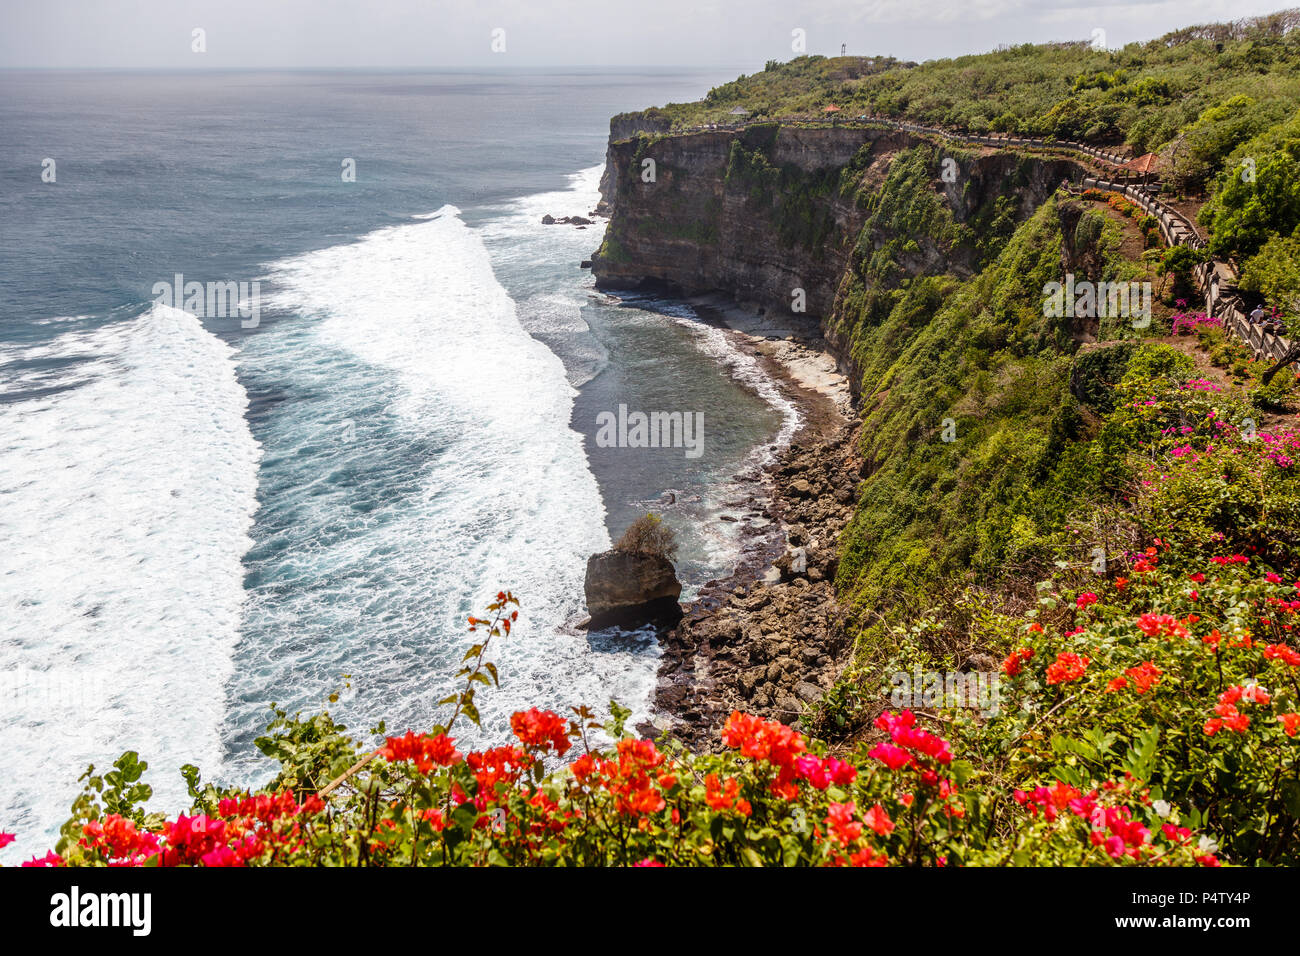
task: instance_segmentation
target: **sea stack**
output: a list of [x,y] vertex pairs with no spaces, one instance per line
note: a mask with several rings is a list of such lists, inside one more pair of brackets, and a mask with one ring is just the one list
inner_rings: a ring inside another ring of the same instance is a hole
[[590,618],[587,628],[621,627],[633,628],[651,624],[672,625],[683,616],[680,604],[681,585],[671,561],[660,555],[614,548],[591,556],[588,560],[585,581],[586,602]]

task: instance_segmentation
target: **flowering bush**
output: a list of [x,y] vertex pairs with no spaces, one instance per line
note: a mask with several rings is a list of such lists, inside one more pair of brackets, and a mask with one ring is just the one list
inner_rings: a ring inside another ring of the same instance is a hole
[[1201,327],[1222,327],[1222,319],[1217,316],[1210,316],[1203,312],[1195,313],[1190,313],[1179,311],[1172,316],[1171,335],[1182,335],[1194,333]]
[[[735,712],[721,730],[722,753],[693,755],[674,742],[639,739],[624,732],[629,711],[612,704],[609,722],[578,706],[566,717],[533,707],[510,718],[513,743],[463,753],[452,734],[454,718],[469,713],[463,693],[446,698],[456,708],[448,725],[390,736],[364,760],[329,717],[276,717],[282,771],[268,787],[249,794],[200,784],[192,767],[187,773],[194,806],[171,820],[148,815],[137,803],[148,795],[133,753],[102,779],[92,775],[57,848],[28,866],[549,865],[809,865],[832,866],[1042,864],[1215,865],[1218,844],[1273,848],[1295,788],[1297,654],[1282,631],[1300,605],[1289,585],[1258,579],[1249,563],[1227,560],[1196,586],[1204,593],[1193,611],[1171,578],[1135,583],[1127,599],[1160,598],[1173,612],[1122,613],[1104,594],[1072,603],[1086,624],[1064,635],[1033,621],[1004,666],[1016,698],[1041,701],[1042,718],[1013,707],[988,723],[981,735],[1014,733],[1017,746],[1000,768],[960,757],[935,716],[887,709],[875,720],[870,738],[837,755],[783,723]],[[491,668],[482,655],[511,619],[514,597],[503,592],[486,619],[470,619],[488,638],[471,649],[465,677]],[[304,765],[347,767],[326,786],[304,786]],[[603,749],[592,740],[598,730],[613,742]],[[1221,609],[1214,629],[1208,612]]]

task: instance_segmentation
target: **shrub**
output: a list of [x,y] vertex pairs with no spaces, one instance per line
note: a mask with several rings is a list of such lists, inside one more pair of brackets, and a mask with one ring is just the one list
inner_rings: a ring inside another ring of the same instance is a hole
[[452,734],[459,716],[478,721],[465,696],[496,671],[483,657],[490,641],[508,636],[516,601],[506,592],[470,625],[488,635],[470,649],[465,691],[443,700],[454,708],[444,725],[387,737],[366,761],[353,763],[355,744],[298,743],[297,717],[274,730],[283,768],[325,761],[348,770],[326,787],[294,790],[279,777],[254,793],[199,784],[197,770],[187,769],[193,806],[173,819],[143,813],[136,755],[125,755],[108,793],[93,770],[55,849],[28,865],[49,866],[819,865],[1218,865],[1220,853],[1230,861],[1295,863],[1300,719],[1295,688],[1300,655],[1291,644],[1296,590],[1243,554],[1216,555],[1188,576],[1183,554],[1154,547],[1125,559],[1131,574],[1066,601],[1052,588],[1027,615],[1007,628],[1002,705],[984,722],[959,713],[887,710],[874,720],[872,738],[838,755],[780,722],[733,711],[721,731],[721,753],[692,753],[670,740],[637,739],[624,729],[630,711],[611,703],[608,722],[580,705],[567,717],[534,707],[509,719],[514,742],[463,753]]
[[656,515],[649,513],[636,519],[625,531],[616,545],[616,550],[659,556],[671,561],[675,557],[677,549],[676,532]]

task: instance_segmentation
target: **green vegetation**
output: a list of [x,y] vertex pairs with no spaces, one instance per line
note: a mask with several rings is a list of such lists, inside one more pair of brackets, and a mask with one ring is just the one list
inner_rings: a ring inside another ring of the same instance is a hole
[[[1269,422],[1300,405],[1296,376],[1273,377],[1203,315],[1136,325],[1126,316],[1061,315],[1043,307],[1047,288],[1067,270],[1092,283],[1164,280],[1184,292],[1200,256],[1190,250],[1124,252],[1150,243],[1155,223],[1115,195],[1045,196],[1028,158],[1008,164],[997,183],[939,180],[940,159],[972,157],[924,142],[893,154],[881,182],[866,183],[867,149],[843,168],[812,174],[771,162],[777,123],[755,124],[733,142],[725,175],[787,244],[816,252],[833,233],[832,201],[852,202],[865,217],[827,325],[858,373],[866,466],[855,516],[841,538],[836,583],[858,641],[849,668],[803,723],[820,741],[773,721],[732,713],[717,753],[691,753],[673,740],[636,740],[616,703],[604,723],[581,700],[565,715],[529,708],[493,730],[500,746],[461,753],[457,720],[480,724],[473,696],[499,679],[487,645],[510,639],[517,601],[507,591],[469,626],[477,635],[437,724],[397,738],[379,725],[363,745],[325,713],[303,717],[278,710],[258,746],[276,768],[252,795],[201,782],[198,768],[182,768],[193,805],[172,821],[146,809],[145,764],[129,752],[104,776],[91,771],[46,865],[1142,865],[1297,864],[1300,850],[1300,656],[1294,632],[1300,604],[1300,437]],[[1107,53],[1079,44],[1028,46],[918,65],[885,59],[801,57],[717,88],[702,102],[646,111],[636,161],[665,129],[724,121],[737,104],[759,117],[819,114],[823,106],[969,128],[1114,142],[1161,151],[1176,189],[1212,191],[1202,213],[1214,253],[1242,261],[1242,287],[1292,311],[1300,305],[1300,41],[1293,14],[1227,26],[1197,27]],[[650,514],[630,526],[619,547],[672,556],[672,533]],[[717,238],[669,198],[659,235],[703,243]],[[888,705],[892,676],[947,674],[937,694],[927,685]],[[978,709],[952,688],[977,674],[1000,681]],[[630,261],[610,230],[600,258]]]
[[673,528],[662,521],[661,517],[652,513],[648,513],[632,521],[615,546],[618,550],[658,556],[670,560],[675,557],[677,549],[676,533]]
[[837,105],[845,122],[862,115],[891,117],[956,128],[1131,145],[1136,152],[1164,150],[1170,157],[1179,186],[1203,184],[1233,148],[1295,112],[1300,105],[1300,36],[1285,30],[1297,19],[1291,13],[1251,20],[1236,28],[1220,26],[1189,29],[1113,51],[1092,49],[1087,42],[1019,46],[990,53],[912,64],[886,58],[802,56],[787,63],[769,62],[764,70],[717,87],[699,102],[670,104],[638,115],[652,122],[676,128],[733,122],[730,111],[740,105],[755,119],[801,116],[820,119],[826,106]]

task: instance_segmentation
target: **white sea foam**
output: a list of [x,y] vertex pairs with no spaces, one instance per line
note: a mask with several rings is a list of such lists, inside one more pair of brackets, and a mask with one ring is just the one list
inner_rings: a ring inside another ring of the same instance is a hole
[[[241,664],[265,689],[262,702],[319,689],[344,672],[352,674],[359,692],[337,710],[358,728],[385,717],[393,730],[428,724],[467,643],[464,619],[503,587],[513,589],[524,602],[516,635],[493,650],[504,684],[480,697],[487,738],[501,739],[510,710],[530,705],[557,707],[617,698],[643,704],[653,683],[656,653],[629,645],[600,647],[565,626],[581,615],[586,558],[609,545],[601,499],[578,433],[569,427],[575,393],[558,358],[521,327],[514,303],[496,279],[483,240],[447,205],[431,216],[274,264],[268,274],[273,309],[295,315],[249,345],[243,359],[264,369],[283,368],[294,399],[273,413],[278,469],[304,468],[304,478],[290,482],[266,503],[293,518],[278,540],[258,548],[257,576],[266,583],[253,588]],[[322,474],[321,454],[333,455],[331,473],[309,490],[306,479]],[[356,423],[351,440],[333,441],[340,421]],[[301,642],[297,656],[281,652],[288,637]]]
[[[526,263],[542,255],[576,262],[589,257],[603,236],[604,219],[583,230],[566,224],[543,224],[542,216],[587,216],[600,201],[599,185],[604,166],[597,165],[570,175],[567,189],[518,198],[499,207],[499,214],[478,227],[489,243],[495,263],[510,264],[514,258]],[[701,322],[697,311],[685,301],[633,294],[629,299],[672,320],[691,333],[695,347],[781,416],[781,426],[768,442],[755,446],[736,468],[738,474],[752,475],[772,462],[803,425],[803,414],[752,354],[749,340],[739,333]],[[526,329],[545,340],[561,339],[570,364],[570,381],[578,387],[591,379],[608,361],[608,354],[592,334],[580,311],[595,289],[589,273],[563,292],[531,295],[518,304]],[[707,561],[720,571],[730,568],[740,556],[743,530],[738,523],[718,521],[724,502],[753,492],[751,480],[719,475],[698,512],[691,513],[692,529],[707,553]],[[649,508],[662,508],[662,503],[656,500],[643,503]]]
[[[580,388],[598,374],[609,360],[608,351],[592,333],[581,312],[595,291],[590,273],[577,271],[579,262],[590,257],[601,241],[605,224],[599,219],[590,227],[580,228],[565,224],[544,225],[543,216],[587,216],[599,201],[599,181],[604,166],[594,166],[570,175],[568,188],[516,198],[491,209],[493,215],[475,227],[485,241],[496,269],[509,269],[516,277],[517,310],[522,325],[528,332],[565,355],[570,384]],[[555,268],[572,270],[573,279],[556,286],[553,280],[554,270],[536,270],[537,261],[550,261]]]
[[231,349],[186,312],[156,306],[140,317],[93,330],[68,332],[44,346],[7,349],[0,362],[80,361],[61,370],[70,387],[0,405],[0,675],[0,828],[20,835],[8,858],[43,850],[78,789],[76,778],[90,761],[103,771],[123,750],[136,749],[154,767],[149,776],[160,805],[175,810],[186,805],[177,767],[190,760],[216,770],[221,755],[219,731],[242,603],[243,556],[256,503],[259,450],[244,419],[248,399],[236,378]]

